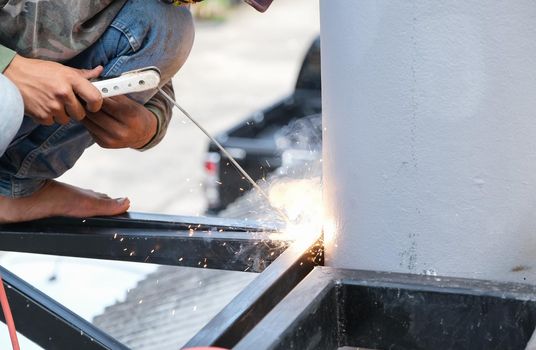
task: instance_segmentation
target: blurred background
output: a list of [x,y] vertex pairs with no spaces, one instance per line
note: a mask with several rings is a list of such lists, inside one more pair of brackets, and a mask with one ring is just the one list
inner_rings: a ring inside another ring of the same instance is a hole
[[[272,7],[263,15],[237,0],[209,0],[191,7],[196,17],[196,39],[188,61],[173,79],[177,101],[213,134],[217,134],[242,120],[250,114],[279,100],[293,91],[302,61],[309,47],[319,33],[319,15],[318,2],[313,0],[274,0]],[[205,215],[207,204],[204,192],[204,169],[208,140],[197,128],[175,110],[166,138],[154,149],[144,152],[129,150],[105,150],[93,145],[73,168],[59,180],[78,186],[106,193],[114,197],[129,197],[132,203],[131,211],[179,215]],[[0,264],[10,270],[90,321],[103,312],[107,306],[127,300],[130,291],[149,275],[149,280],[159,281],[157,267],[150,265],[10,253],[0,255]],[[199,313],[204,302],[214,303],[194,325],[184,324],[193,316],[186,314],[179,323],[174,309],[168,312],[169,322],[189,331],[171,343],[157,345],[159,349],[178,348],[250,281],[256,275],[239,273],[239,277],[224,277],[237,281],[229,292],[215,301],[196,299],[187,309],[192,313]],[[177,288],[187,288],[179,282],[190,283],[188,289],[198,291],[209,286],[203,281],[216,280],[222,273],[208,275],[205,280],[199,271],[185,273],[190,277],[176,280]],[[10,347],[6,328],[0,328],[0,344],[2,348]],[[141,305],[144,298],[138,291],[133,305]],[[29,342],[23,342],[23,349],[38,349]],[[135,349],[150,349],[136,343],[131,343]],[[158,285],[152,285],[145,290],[158,291]],[[185,272],[176,268],[168,271]]]

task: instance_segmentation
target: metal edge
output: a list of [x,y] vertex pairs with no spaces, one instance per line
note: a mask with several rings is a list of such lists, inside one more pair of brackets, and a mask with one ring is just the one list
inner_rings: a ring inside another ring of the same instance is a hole
[[178,216],[158,214],[130,212],[122,215],[107,217],[76,218],[64,217],[57,217],[16,224],[0,224],[0,231],[21,227],[29,227],[70,226],[98,226],[122,228],[161,228],[178,230],[188,228],[188,226],[197,226],[201,229],[222,228],[235,231],[278,232],[281,228],[281,224],[273,222],[261,223],[252,221],[235,219],[225,219],[214,217],[202,217]]
[[536,330],[534,331],[533,331],[532,335],[527,344],[525,348],[525,350],[536,350]]
[[226,348],[232,348],[250,331],[301,281],[307,276],[314,267],[323,264],[324,259],[323,252],[322,235],[302,239],[295,242],[262,273],[253,281],[185,345],[186,348],[200,346],[218,346]]
[[[315,267],[312,272],[303,279],[281,302],[268,313],[265,318],[232,348],[236,350],[263,349],[269,349],[277,347],[278,343],[281,338],[293,324],[297,322],[304,316],[309,314],[311,309],[316,309],[315,306],[321,304],[326,294],[330,292],[333,288],[335,281]],[[267,334],[276,334],[279,336],[272,336],[268,337]],[[292,307],[288,308],[290,302]],[[338,311],[333,310],[334,314]]]
[[[448,294],[459,294],[505,298],[510,298],[523,301],[536,301],[536,286],[524,284],[500,282],[452,277],[432,276],[376,271],[342,269],[338,268],[318,266],[308,275],[263,318],[240,342],[233,346],[234,350],[259,349],[269,349],[276,348],[278,343],[293,323],[297,322],[314,308],[313,304],[318,303],[322,296],[337,285],[356,285],[372,287],[403,288],[403,289]],[[527,350],[536,350],[536,329],[527,345]],[[272,333],[270,337],[265,336]]]
[[[125,350],[129,348],[62,305],[4,268],[0,266],[0,271],[10,303],[13,316],[19,332],[45,349],[73,349],[75,343],[78,350],[93,349],[102,349]],[[0,313],[0,319],[4,322],[4,316]]]
[[235,231],[176,231],[157,229],[108,228],[87,226],[78,226],[76,230],[72,228],[48,228],[41,231],[5,230],[0,233],[0,250],[53,255],[146,263],[153,263],[165,265],[209,268],[240,271],[261,272],[286,250],[290,243],[283,235],[279,240],[277,234]]

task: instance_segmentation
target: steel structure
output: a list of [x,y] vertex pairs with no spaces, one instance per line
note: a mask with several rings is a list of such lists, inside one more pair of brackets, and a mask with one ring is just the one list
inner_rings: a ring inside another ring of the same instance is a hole
[[291,292],[249,333],[232,349],[238,350],[261,349],[343,349],[343,347],[366,349],[519,349],[536,350],[535,341],[528,343],[536,326],[536,287],[524,284],[505,283],[468,279],[343,269],[328,267],[317,267]]
[[[323,251],[319,233],[303,241],[294,242],[273,228],[267,228],[254,223],[213,218],[199,218],[141,214],[132,214],[111,218],[72,219],[68,218],[56,218],[20,224],[0,225],[0,246],[1,250],[89,258],[240,271],[261,272],[257,278],[244,290],[219,314],[191,340],[189,344],[209,345],[222,344],[231,348],[266,315],[285,295],[317,265],[323,263]],[[45,349],[128,349],[127,345],[122,344],[2,267],[1,272],[19,332]],[[36,327],[36,323],[47,327]]]

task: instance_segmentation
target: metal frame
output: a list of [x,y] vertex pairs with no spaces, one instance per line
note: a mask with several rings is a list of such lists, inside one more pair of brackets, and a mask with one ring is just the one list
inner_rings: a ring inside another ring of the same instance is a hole
[[[279,233],[275,224],[270,228],[251,222],[206,217],[200,218],[132,213],[111,218],[94,218],[86,219],[56,218],[18,224],[0,225],[0,250],[78,257],[218,269],[255,272],[263,272],[187,344],[221,344],[232,347],[268,313],[279,301],[317,265],[323,263],[323,249],[319,235],[294,242],[286,236]],[[63,306],[4,269],[0,268],[20,333],[46,349],[129,349],[127,347],[98,329]]]
[[469,279],[357,270],[338,269],[329,267],[317,267],[299,284],[237,344],[232,348],[236,350],[264,349],[336,349],[348,346],[362,348],[398,348],[402,349],[427,348],[485,349],[489,348],[520,349],[519,341],[528,342],[526,350],[536,349],[534,341],[529,341],[536,325],[536,286],[513,283],[506,283]]
[[210,268],[240,271],[261,272],[290,245],[290,241],[282,235],[255,225],[248,227],[242,222],[208,218],[204,222],[198,218],[135,214],[129,216],[110,218],[76,219],[65,218],[44,220],[14,225],[0,225],[0,246],[2,250],[64,256],[151,263],[167,265]]
[[[118,350],[127,350],[128,348],[90,323],[5,269],[0,266],[0,273],[4,282],[11,309],[16,321],[17,331],[45,349],[49,350],[60,349],[97,350],[111,349]],[[5,322],[4,315],[0,312],[0,321]]]
[[186,347],[209,346],[217,346],[231,349],[272,310],[303,278],[308,275],[315,266],[323,265],[324,261],[322,238],[320,234],[314,234],[292,244],[281,256],[253,281],[185,345]]

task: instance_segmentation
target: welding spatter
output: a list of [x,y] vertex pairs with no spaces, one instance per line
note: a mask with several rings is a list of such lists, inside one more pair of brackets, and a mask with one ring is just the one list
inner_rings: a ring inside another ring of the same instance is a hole
[[250,176],[230,154],[205,128],[201,125],[183,108],[172,98],[165,92],[160,88],[158,88],[159,92],[175,106],[194,124],[210,139],[231,162],[236,168],[248,181],[267,201],[270,206],[275,210],[286,223],[290,223],[290,220],[286,214],[280,209],[275,207],[271,204],[269,196],[265,193],[262,189]]

